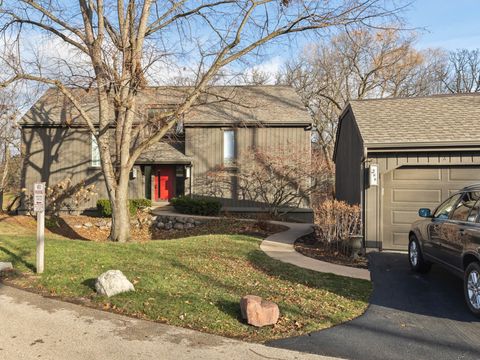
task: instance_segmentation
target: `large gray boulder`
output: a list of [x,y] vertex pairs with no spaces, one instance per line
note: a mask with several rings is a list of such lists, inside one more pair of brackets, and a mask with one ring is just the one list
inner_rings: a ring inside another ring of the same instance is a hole
[[109,270],[98,277],[95,284],[95,288],[98,294],[109,297],[119,294],[124,292],[135,291],[133,284],[130,282],[120,270]]
[[0,271],[11,270],[13,270],[13,266],[11,262],[0,262]]

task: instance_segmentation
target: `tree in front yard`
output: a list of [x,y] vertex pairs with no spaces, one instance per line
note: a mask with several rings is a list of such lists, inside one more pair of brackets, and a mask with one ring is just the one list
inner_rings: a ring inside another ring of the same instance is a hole
[[[247,61],[268,44],[276,40],[290,38],[295,34],[306,31],[316,31],[322,34],[337,27],[348,27],[360,24],[365,25],[393,12],[383,6],[389,2],[374,0],[328,0],[324,1],[248,0],[173,1],[133,0],[108,1],[98,0],[59,1],[37,0],[4,0],[0,9],[0,30],[5,43],[0,86],[4,87],[21,80],[40,82],[57,88],[70,101],[98,143],[102,170],[108,195],[112,205],[112,219],[110,240],[124,242],[130,239],[129,212],[127,206],[129,175],[134,163],[143,151],[158,141],[194,106],[200,102],[204,93],[221,72],[241,65],[240,61]],[[148,121],[139,121],[146,116],[136,104],[140,93],[149,84],[168,82],[170,75],[178,69],[187,69],[193,77],[192,85],[178,102]],[[71,87],[79,87],[94,93],[99,106],[98,117],[93,118]],[[59,52],[57,57],[47,55]]]

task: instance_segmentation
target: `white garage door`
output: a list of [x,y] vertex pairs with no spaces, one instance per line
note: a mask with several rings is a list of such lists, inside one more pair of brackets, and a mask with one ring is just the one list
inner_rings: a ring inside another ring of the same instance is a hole
[[383,249],[406,250],[408,242],[408,234],[411,223],[418,219],[418,209],[422,207],[433,209],[450,195],[468,185],[480,182],[480,167],[403,167],[385,174],[384,181],[383,216]]

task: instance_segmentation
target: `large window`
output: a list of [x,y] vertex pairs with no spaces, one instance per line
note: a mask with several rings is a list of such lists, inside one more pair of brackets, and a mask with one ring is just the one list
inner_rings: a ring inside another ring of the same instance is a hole
[[92,133],[91,140],[91,166],[94,167],[100,167],[101,164],[100,159],[100,154],[98,144],[96,139],[94,135]]
[[235,134],[234,130],[224,130],[223,137],[223,147],[224,161],[224,165],[230,166],[234,165],[235,159]]

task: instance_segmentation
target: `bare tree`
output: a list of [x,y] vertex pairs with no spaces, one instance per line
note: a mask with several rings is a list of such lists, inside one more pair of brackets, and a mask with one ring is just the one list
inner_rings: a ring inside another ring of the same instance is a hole
[[381,97],[426,95],[432,92],[432,84],[436,83],[437,64],[435,51],[420,52],[414,49],[415,35],[394,29],[380,30],[370,28],[352,31],[346,31],[320,45],[307,48],[299,59],[292,61],[285,67],[281,81],[293,85],[298,91],[314,118],[319,143],[323,149],[326,159],[331,159],[333,147],[339,115],[349,100]]
[[455,93],[459,93],[480,92],[480,49],[471,50],[465,49],[460,49],[455,51],[450,52],[448,56],[448,64],[444,67],[443,71],[440,75],[446,92]]
[[234,188],[240,201],[254,202],[257,206],[262,208],[275,218],[282,217],[294,209],[302,206],[308,206],[313,195],[317,201],[319,196],[328,192],[331,185],[331,176],[325,168],[325,164],[320,157],[309,158],[305,156],[305,151],[290,144],[283,146],[272,146],[257,148],[250,148],[242,153],[236,163],[238,170],[233,176],[229,169],[221,166],[207,173],[204,177],[196,179],[196,187],[201,188],[203,194],[216,198],[222,198],[229,197]]
[[15,185],[15,179],[18,179],[19,161],[18,157],[19,151],[19,145],[18,130],[16,124],[17,119],[19,114],[18,103],[15,103],[17,96],[15,89],[3,90],[0,89],[0,211],[4,209],[4,196],[7,191],[12,189],[12,185]]
[[[254,54],[253,50],[258,50],[273,40],[309,30],[322,32],[334,27],[368,23],[376,18],[393,13],[384,7],[385,1],[373,0],[310,1],[264,0],[213,0],[207,1],[171,0],[167,1],[139,0],[79,0],[75,2],[61,2],[46,0],[4,0],[0,10],[1,20],[0,28],[6,34],[5,38],[21,41],[33,33],[61,45],[72,58],[67,60],[62,59],[39,66],[41,56],[31,57],[34,51],[13,53],[22,46],[11,46],[12,55],[5,58],[4,66],[10,66],[0,85],[6,86],[20,79],[41,82],[58,88],[77,110],[99,145],[102,170],[109,198],[112,204],[112,226],[110,240],[123,242],[129,240],[130,232],[127,199],[129,174],[136,160],[145,149],[162,138],[188,110],[198,102],[200,97],[222,69]],[[160,76],[151,71],[160,62],[168,65],[189,63],[195,76],[193,84],[175,106],[151,121],[137,124],[141,111],[137,106],[137,98],[149,79]],[[96,95],[99,107],[98,119],[91,117],[76,94],[71,90],[70,85],[92,88]],[[112,150],[110,142],[115,144]]]

